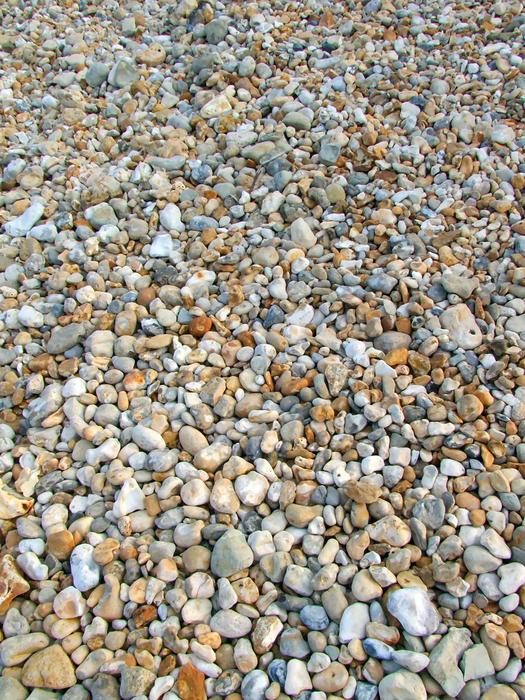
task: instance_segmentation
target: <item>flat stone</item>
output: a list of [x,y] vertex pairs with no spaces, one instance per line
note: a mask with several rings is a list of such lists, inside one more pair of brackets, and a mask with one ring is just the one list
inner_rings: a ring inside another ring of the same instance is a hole
[[484,644],[475,644],[464,652],[460,665],[463,672],[464,681],[477,680],[494,674],[495,670]]
[[476,545],[468,546],[464,551],[463,558],[465,565],[470,572],[476,574],[481,574],[495,571],[502,564],[502,560],[492,555],[486,548]]

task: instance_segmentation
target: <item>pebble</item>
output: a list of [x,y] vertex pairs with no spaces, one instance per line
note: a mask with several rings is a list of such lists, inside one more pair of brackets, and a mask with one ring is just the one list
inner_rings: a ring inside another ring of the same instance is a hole
[[31,687],[50,688],[48,689],[59,690],[69,688],[76,683],[75,671],[71,660],[60,645],[54,644],[33,654],[25,663],[22,670],[21,680],[23,685]]
[[210,565],[212,573],[219,577],[228,577],[250,567],[254,559],[252,551],[248,545],[244,535],[239,530],[229,529],[221,536],[215,545],[212,552]]
[[390,593],[387,600],[388,611],[399,620],[404,630],[414,636],[427,636],[434,633],[437,629],[440,623],[440,619],[437,610],[430,600],[427,593],[423,589],[414,587],[401,588]]
[[379,696],[381,700],[426,700],[427,696],[427,692],[423,682],[419,676],[406,670],[400,670],[385,676],[379,683]]

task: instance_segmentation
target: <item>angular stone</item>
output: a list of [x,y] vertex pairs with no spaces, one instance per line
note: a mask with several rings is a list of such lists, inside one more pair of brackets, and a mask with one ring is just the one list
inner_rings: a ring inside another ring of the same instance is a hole
[[258,619],[253,630],[251,637],[255,653],[261,655],[269,651],[272,647],[283,628],[283,624],[277,616],[267,616]]
[[232,109],[231,105],[226,95],[219,95],[209,101],[201,108],[200,113],[204,119],[210,119],[224,114]]
[[494,674],[495,670],[486,648],[483,644],[475,644],[464,652],[460,665],[463,672],[464,681],[475,680],[490,676]]
[[4,614],[8,610],[11,603],[14,598],[25,593],[30,590],[30,585],[20,574],[13,558],[10,554],[5,554],[0,563],[0,614]]
[[222,535],[215,545],[211,557],[211,569],[212,573],[219,577],[228,577],[242,570],[250,567],[254,561],[253,553],[246,541],[245,535],[238,530],[230,528]]
[[345,493],[349,499],[361,504],[371,504],[377,501],[381,494],[381,487],[368,482],[349,481],[345,484],[344,489]]
[[0,484],[0,520],[8,520],[15,519],[27,513],[33,505],[33,499],[24,499],[15,493],[7,490]]
[[180,700],[206,700],[207,697],[205,687],[205,676],[203,672],[195,668],[191,663],[186,663],[181,669],[177,681],[177,690]]
[[138,80],[139,74],[131,59],[127,58],[123,58],[116,63],[112,68],[108,76],[108,81],[111,86],[119,89],[125,87]]
[[51,335],[47,343],[47,352],[53,355],[62,354],[79,343],[84,334],[84,326],[79,323],[73,323],[66,326],[57,326],[52,330]]
[[399,620],[404,630],[414,636],[427,636],[434,633],[437,629],[440,623],[440,617],[435,607],[430,600],[428,594],[423,589],[414,587],[408,587],[395,590],[388,595],[387,604],[388,612]]
[[450,628],[449,632],[442,639],[432,650],[430,656],[430,662],[427,670],[432,677],[436,680],[446,693],[452,697],[456,698],[466,684],[462,673],[458,665],[459,660],[463,654],[472,644],[470,631],[465,628]]
[[64,651],[61,646],[55,644],[33,654],[24,665],[21,679],[23,684],[30,687],[47,688],[55,690],[60,690],[68,688],[76,684],[76,677],[74,668],[72,662]]
[[152,687],[156,677],[154,673],[145,668],[124,666],[121,672],[120,692],[122,700],[130,700],[140,695],[147,695]]
[[403,547],[411,541],[411,532],[409,527],[406,522],[394,515],[390,515],[384,517],[372,524],[367,526],[366,529],[371,539],[380,542],[386,543],[396,547]]

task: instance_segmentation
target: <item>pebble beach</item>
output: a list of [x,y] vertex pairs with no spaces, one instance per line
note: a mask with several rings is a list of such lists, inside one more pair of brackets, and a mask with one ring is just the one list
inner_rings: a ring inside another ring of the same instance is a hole
[[0,699],[18,700],[525,700],[525,4],[519,0],[448,2],[444,0],[263,0],[259,3],[186,0],[5,0],[0,6]]

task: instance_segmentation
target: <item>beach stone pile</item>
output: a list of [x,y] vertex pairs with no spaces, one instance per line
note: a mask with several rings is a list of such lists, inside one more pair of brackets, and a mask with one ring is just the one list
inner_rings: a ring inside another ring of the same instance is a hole
[[387,0],[230,2],[187,0],[5,0],[0,9],[0,698],[11,700],[525,700],[525,605],[525,8],[521,0],[466,2]]

